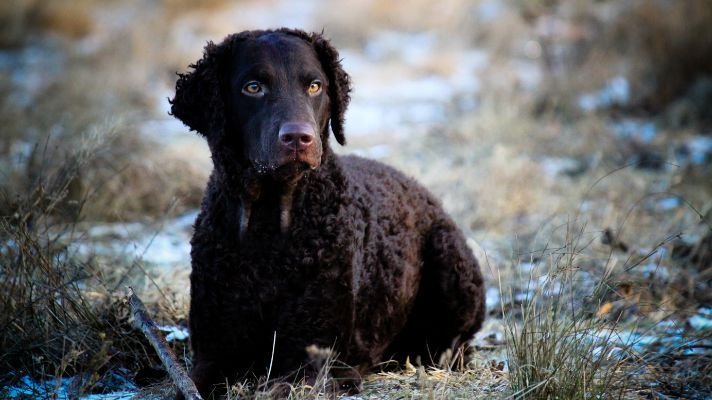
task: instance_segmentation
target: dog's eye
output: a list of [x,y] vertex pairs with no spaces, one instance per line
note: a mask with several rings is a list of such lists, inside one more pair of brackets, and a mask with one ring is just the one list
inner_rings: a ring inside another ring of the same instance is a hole
[[315,80],[310,83],[310,84],[307,91],[310,95],[314,95],[318,94],[321,91],[322,85],[321,81]]
[[242,90],[244,94],[245,93],[249,95],[256,95],[261,93],[262,91],[262,87],[259,82],[255,81],[251,81],[244,85],[244,86]]

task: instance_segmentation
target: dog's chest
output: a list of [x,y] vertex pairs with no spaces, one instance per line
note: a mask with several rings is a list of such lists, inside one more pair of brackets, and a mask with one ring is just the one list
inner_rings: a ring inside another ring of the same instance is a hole
[[332,281],[338,281],[350,274],[351,264],[353,257],[349,256],[350,249],[337,245],[336,232],[325,223],[320,225],[320,229],[301,229],[300,221],[296,221],[292,231],[284,233],[280,232],[278,227],[270,226],[253,226],[246,236],[241,238],[237,235],[223,237],[219,246],[220,250],[216,252],[219,256],[215,261],[214,269],[218,283],[227,292],[239,292],[242,296],[247,292],[252,292],[248,295],[263,302],[282,301],[300,297],[310,285],[330,285]]

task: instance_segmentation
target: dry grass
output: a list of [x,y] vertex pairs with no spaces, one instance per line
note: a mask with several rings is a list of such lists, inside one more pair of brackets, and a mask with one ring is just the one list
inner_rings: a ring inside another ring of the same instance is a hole
[[[517,3],[521,14],[529,23],[531,28],[527,33],[539,44],[542,64],[548,72],[548,81],[541,94],[539,107],[566,113],[569,117],[577,115],[578,111],[573,105],[578,94],[599,88],[612,77],[623,76],[629,80],[631,87],[631,98],[629,103],[623,106],[627,111],[655,115],[663,112],[684,94],[690,95],[699,81],[712,75],[712,63],[707,55],[712,51],[712,35],[707,28],[712,21],[712,13],[706,0],[693,0],[684,2],[635,0],[626,2],[554,1],[525,0]],[[683,125],[712,120],[700,102],[708,101],[701,97],[681,113],[690,115],[672,117],[684,120]]]
[[19,46],[32,35],[48,32],[66,37],[70,39],[80,39],[90,34],[93,28],[93,20],[88,11],[93,0],[80,0],[67,3],[60,0],[8,0],[0,4],[0,48]]
[[82,147],[83,134],[113,120],[118,130],[81,170],[76,172],[64,201],[73,202],[89,195],[93,200],[83,206],[84,216],[89,219],[114,221],[133,220],[147,216],[161,216],[178,200],[177,212],[196,207],[199,203],[207,171],[198,163],[184,161],[171,152],[174,148],[160,144],[148,138],[139,129],[139,124],[147,118],[156,118],[147,111],[153,107],[154,95],[146,92],[147,88],[157,88],[152,82],[160,72],[146,67],[148,55],[158,43],[148,46],[134,46],[140,39],[135,37],[136,42],[129,41],[109,43],[90,57],[70,52],[57,61],[67,69],[60,74],[53,74],[34,91],[29,102],[15,102],[16,90],[9,82],[0,81],[0,91],[3,95],[0,107],[0,120],[3,124],[3,135],[0,139],[0,165],[5,166],[0,189],[9,195],[4,198],[9,202],[0,202],[0,214],[10,214],[18,206],[14,198],[28,195],[36,186],[36,180],[43,174],[64,168],[63,161]]
[[[558,118],[526,116],[526,103],[499,103],[493,99],[453,128],[406,143],[387,161],[408,171],[435,191],[468,234],[489,249],[497,268],[484,268],[489,282],[501,282],[508,349],[509,374],[504,375],[513,387],[505,396],[528,398],[578,398],[598,395],[616,398],[636,397],[636,393],[680,393],[681,388],[694,388],[704,375],[706,356],[684,356],[679,349],[667,362],[691,365],[692,374],[661,373],[660,360],[653,350],[632,350],[633,341],[623,346],[617,338],[639,329],[672,341],[676,334],[656,325],[661,321],[684,320],[695,307],[708,302],[691,283],[698,274],[670,256],[674,240],[679,234],[703,237],[710,227],[699,223],[710,200],[708,191],[697,179],[707,174],[705,167],[677,168],[653,172],[626,165],[626,154],[600,118],[589,117],[563,123]],[[586,169],[573,177],[546,172],[543,159],[574,156],[588,160]],[[602,232],[610,227],[629,248],[625,253],[601,242]],[[657,201],[675,194],[689,203],[673,211],[659,210]],[[703,332],[686,332],[678,339],[685,343],[698,343]],[[649,272],[654,267],[680,275],[668,280]],[[530,262],[537,265],[533,275],[522,273],[520,264]],[[615,309],[601,318],[594,316],[603,306]],[[528,295],[526,301],[512,301],[512,295]],[[684,396],[695,396],[697,388],[688,390]],[[658,387],[649,389],[652,380]]]
[[439,369],[407,368],[402,373],[381,373],[368,376],[364,385],[364,389],[360,396],[367,399],[377,399],[381,398],[392,399],[410,398],[439,399],[481,399],[504,398],[509,392],[506,374],[489,364],[484,363],[480,365],[470,365],[465,369],[458,371],[443,370]]
[[660,111],[674,100],[685,93],[698,78],[712,75],[712,60],[705,55],[712,53],[712,33],[708,28],[712,22],[712,10],[705,0],[694,0],[683,2],[659,2],[638,1],[633,3],[629,10],[618,17],[611,33],[610,43],[617,42],[622,53],[635,61],[630,75],[637,78],[633,81],[634,92],[638,94],[635,102],[652,111]]
[[117,368],[142,359],[144,363],[151,363],[149,348],[128,324],[128,309],[109,287],[114,277],[121,274],[121,265],[114,265],[112,270],[106,270],[91,260],[79,258],[69,250],[68,246],[80,233],[73,230],[74,224],[80,217],[86,198],[82,198],[73,203],[65,202],[77,174],[90,163],[112,131],[98,130],[86,135],[74,153],[67,154],[62,167],[56,170],[43,170],[41,178],[36,181],[31,196],[18,199],[16,212],[0,219],[0,313],[2,329],[0,336],[0,375],[5,384],[11,383],[26,374],[43,379],[50,377],[59,378],[74,375],[82,377],[74,382],[77,394],[101,388],[102,380],[118,373]]
[[400,372],[381,372],[365,376],[360,391],[353,395],[335,392],[334,386],[339,384],[331,378],[333,369],[343,368],[331,351],[322,351],[321,367],[315,381],[309,385],[304,382],[286,382],[266,384],[262,378],[258,383],[242,382],[231,387],[226,399],[264,399],[283,398],[292,400],[346,398],[373,399],[392,399],[415,398],[442,399],[477,399],[500,398],[509,392],[505,373],[497,365],[475,358],[466,363],[462,355],[453,360],[452,365],[444,369],[416,367],[407,362]]
[[[570,398],[605,397],[619,398],[627,391],[625,375],[635,357],[630,352],[630,344],[619,345],[614,339],[618,329],[617,321],[610,322],[591,317],[603,302],[602,297],[611,289],[607,286],[607,277],[595,277],[588,274],[583,278],[577,273],[582,264],[578,259],[589,244],[582,235],[581,230],[573,231],[576,227],[574,223],[564,226],[567,238],[564,244],[550,243],[551,248],[530,255],[530,260],[542,259],[541,265],[536,262],[530,272],[524,299],[519,306],[509,310],[502,309],[507,327],[510,382],[516,398]],[[582,279],[599,281],[591,293],[585,296],[587,304],[580,302],[583,290],[581,283]],[[513,305],[515,296],[510,292],[507,297]]]

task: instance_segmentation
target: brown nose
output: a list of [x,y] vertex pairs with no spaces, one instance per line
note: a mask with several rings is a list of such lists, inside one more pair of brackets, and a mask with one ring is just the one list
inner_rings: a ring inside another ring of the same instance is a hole
[[315,135],[313,127],[307,123],[299,123],[289,122],[291,123],[286,123],[281,126],[278,134],[279,140],[282,145],[295,150],[303,150],[308,148],[314,143]]

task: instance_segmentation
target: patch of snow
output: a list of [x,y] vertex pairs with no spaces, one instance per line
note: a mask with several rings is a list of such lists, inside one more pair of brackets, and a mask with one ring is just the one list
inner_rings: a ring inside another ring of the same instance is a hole
[[542,293],[547,296],[556,296],[561,293],[563,288],[561,282],[557,279],[552,280],[549,275],[545,275],[539,277],[536,282],[537,286],[543,289]]
[[477,15],[480,21],[484,23],[490,22],[496,19],[503,14],[504,8],[502,2],[494,0],[486,0],[477,5]]
[[[386,134],[398,137],[405,137],[427,132],[432,127],[445,122],[452,112],[471,112],[477,105],[476,95],[481,91],[481,81],[477,73],[490,61],[488,53],[479,49],[473,49],[453,55],[446,52],[447,56],[452,58],[452,69],[448,71],[432,71],[426,64],[439,50],[437,36],[431,33],[404,33],[384,32],[367,43],[364,52],[350,49],[340,50],[344,66],[356,83],[351,103],[346,115],[346,130],[349,135],[360,136]],[[384,69],[381,60],[388,58],[391,66]],[[403,64],[395,68],[392,64]]]
[[628,140],[633,140],[645,143],[650,143],[656,137],[658,130],[655,123],[647,120],[642,120],[630,118],[626,118],[609,124],[609,128],[613,134],[621,139]]
[[386,101],[390,103],[398,103],[406,101],[419,103],[424,102],[434,103],[437,102],[447,102],[453,97],[455,93],[454,89],[449,80],[442,76],[433,74],[419,77],[401,77],[397,79],[389,81],[387,87],[384,87],[382,82],[375,80],[371,82],[364,82],[360,84],[355,95],[372,98],[375,97],[380,97],[381,101]]
[[523,262],[518,265],[520,270],[523,272],[530,273],[537,267],[537,264],[536,263],[528,262]]
[[438,122],[444,122],[447,116],[446,105],[429,102],[413,103],[409,106],[400,106],[400,120],[403,124],[422,125],[424,124],[431,125]]
[[99,224],[91,226],[87,232],[90,237],[104,237],[108,236],[116,238],[127,238],[135,235],[141,230],[145,229],[145,225],[138,223],[118,223],[114,224]]
[[637,352],[643,351],[646,347],[658,342],[659,342],[660,338],[652,335],[644,335],[636,331],[618,331],[611,334],[611,339],[622,346],[629,348]]
[[515,294],[513,298],[514,301],[520,303],[526,303],[530,301],[533,297],[533,295],[530,290],[525,292],[520,292]]
[[662,210],[669,210],[674,209],[682,205],[684,201],[677,196],[669,196],[661,199],[657,201],[657,206]]
[[5,255],[9,253],[13,249],[17,249],[17,243],[15,240],[9,239],[6,242],[1,245],[0,246],[0,255]]
[[346,131],[352,136],[362,136],[380,134],[387,134],[393,137],[404,137],[419,133],[423,133],[423,129],[436,123],[446,121],[446,115],[445,104],[439,104],[435,102],[407,102],[403,101],[391,103],[381,102],[371,102],[365,99],[360,101],[355,101],[346,113]]
[[460,54],[454,70],[448,77],[449,83],[455,92],[462,93],[471,93],[469,94],[479,93],[481,89],[481,82],[476,72],[485,67],[489,60],[489,54],[483,50],[473,49]]
[[390,31],[385,31],[374,35],[372,39],[368,41],[363,50],[364,54],[373,61],[381,61],[390,58],[396,58],[408,64],[416,64],[428,59],[430,57],[437,42],[435,35],[430,32],[417,32],[413,33]]
[[371,104],[364,102],[360,102],[354,101],[347,110],[345,120],[345,128],[349,135],[359,136],[388,132],[388,127],[397,124],[393,114],[387,115],[382,112],[382,106],[377,104]]
[[369,158],[375,158],[375,159],[387,157],[391,153],[391,149],[389,145],[381,144],[379,145],[375,145],[364,149],[354,150],[353,154]]
[[162,119],[155,119],[144,121],[139,127],[140,134],[152,137],[162,139],[163,136],[171,134],[184,134],[189,130],[182,122],[175,118],[166,118]]
[[518,62],[516,65],[516,72],[519,85],[526,91],[533,91],[538,87],[542,80],[542,73],[541,68],[536,62]]
[[624,358],[628,353],[623,348],[615,346],[614,347],[606,346],[596,346],[592,351],[592,356],[599,359],[604,358],[608,360],[617,359],[619,360]]
[[590,112],[616,105],[626,105],[630,100],[630,84],[626,78],[619,76],[608,81],[603,88],[597,91],[583,94],[578,97],[578,105],[583,111]]
[[198,215],[199,211],[194,209],[193,211],[189,211],[173,220],[170,227],[171,229],[176,230],[188,231],[192,232],[193,225]]
[[83,240],[77,240],[72,243],[71,249],[82,255],[92,255],[113,256],[124,254],[141,259],[146,262],[160,266],[188,265],[190,261],[190,237],[192,233],[192,227],[198,211],[194,210],[169,221],[162,227],[152,228],[140,223],[123,223],[94,225],[87,230],[87,237]]
[[167,232],[160,232],[154,235],[148,235],[144,236],[135,242],[135,255],[140,256],[145,261],[153,264],[162,265],[168,264],[172,265],[184,262],[190,259],[190,245],[188,236]]
[[712,137],[704,136],[695,136],[677,147],[675,150],[675,157],[678,163],[685,165],[704,165],[712,160]]
[[351,74],[355,72],[368,70],[372,68],[372,62],[367,59],[361,52],[350,48],[344,48],[339,50],[339,54],[343,68]]
[[490,57],[488,52],[484,50],[480,49],[469,49],[461,53],[460,65],[467,70],[471,70],[475,71],[480,70],[486,67],[490,61]]
[[22,168],[31,156],[36,144],[28,141],[19,140],[11,144],[10,150],[10,155],[11,153],[10,162],[12,167],[17,168]]
[[[81,400],[128,400],[132,399],[136,396],[136,392],[124,390],[103,394],[91,394],[79,397],[73,392],[72,385],[74,378],[65,378],[40,381],[36,381],[28,376],[23,376],[17,385],[5,389],[1,393],[8,399],[25,399],[30,398],[64,400],[76,399]],[[135,389],[132,384],[130,389]]]
[[66,64],[66,54],[61,50],[61,46],[54,46],[49,40],[30,44],[19,49],[5,50],[0,51],[0,73],[9,77],[9,80],[16,90],[9,95],[9,103],[14,103],[21,107],[30,106],[38,92],[60,75],[64,71]]
[[539,165],[546,175],[553,178],[562,175],[573,176],[585,170],[586,166],[580,161],[574,158],[554,157],[549,157],[542,160],[538,163]]
[[706,329],[712,329],[712,308],[701,308],[697,310],[698,314],[693,316],[688,319],[688,323],[695,329],[701,330]]
[[670,277],[670,274],[668,270],[664,265],[660,265],[658,261],[654,261],[643,265],[639,269],[639,271],[649,278],[659,280],[665,282],[669,281]]
[[489,287],[486,291],[486,307],[488,310],[492,310],[500,304],[500,294],[499,289],[493,287]]
[[93,394],[84,396],[79,398],[81,400],[130,400],[136,397],[138,393],[127,391],[118,391],[110,393],[102,394]]
[[698,329],[708,329],[712,328],[712,319],[707,318],[697,315],[693,316],[688,321],[693,328]]
[[189,333],[187,329],[183,327],[177,326],[163,325],[165,326],[159,326],[158,329],[164,332],[170,332],[165,336],[166,341],[170,342],[175,341],[184,341],[188,339]]
[[478,107],[479,103],[475,95],[473,94],[464,94],[457,97],[455,105],[457,107],[457,111],[462,114],[472,112]]
[[682,328],[678,326],[681,324],[677,321],[672,319],[667,319],[669,320],[662,320],[657,323],[657,326],[660,327],[667,328],[669,331],[677,333],[682,333]]

